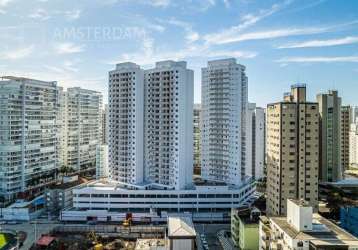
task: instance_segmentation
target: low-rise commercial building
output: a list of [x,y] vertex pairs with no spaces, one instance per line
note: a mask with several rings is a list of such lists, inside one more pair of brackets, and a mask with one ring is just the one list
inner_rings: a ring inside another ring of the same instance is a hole
[[2,216],[3,220],[8,221],[29,221],[35,219],[42,213],[45,211],[44,201],[44,197],[45,196],[41,195],[29,201],[25,200],[18,200],[12,204],[5,208],[1,209]]
[[195,221],[222,221],[230,219],[230,212],[232,207],[239,207],[251,200],[255,189],[255,182],[246,183],[239,187],[222,184],[205,182],[197,183],[192,188],[176,190],[165,190],[159,185],[152,184],[143,185],[139,188],[134,185],[132,190],[116,182],[107,182],[103,180],[89,183],[73,189],[73,207],[62,211],[61,215],[61,219],[65,221],[85,221],[90,217],[100,221],[121,221],[125,218],[127,213],[133,213],[134,220],[141,221],[148,218],[153,221],[166,221],[168,215],[175,213],[190,213]]
[[74,176],[67,181],[65,180],[64,182],[57,184],[51,186],[45,190],[44,194],[46,211],[52,214],[57,214],[63,209],[67,208],[72,207],[73,193],[73,189],[77,186],[84,182],[84,180],[83,179],[79,179],[78,176]]
[[358,239],[332,222],[313,212],[313,208],[306,202],[302,200],[293,200],[287,199],[287,217],[268,217],[264,216],[260,217],[259,234],[259,249],[290,249],[311,250],[348,249],[354,249],[358,248]]

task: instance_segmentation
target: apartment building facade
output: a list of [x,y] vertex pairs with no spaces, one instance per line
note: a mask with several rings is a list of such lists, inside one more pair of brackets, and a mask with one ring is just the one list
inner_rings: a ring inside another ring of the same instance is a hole
[[353,123],[350,125],[349,140],[349,166],[352,167],[357,167],[358,165],[358,125],[357,123]]
[[342,106],[341,109],[341,147],[340,151],[341,155],[341,160],[342,172],[343,174],[345,170],[349,169],[349,151],[350,143],[349,139],[350,123],[350,106]]
[[286,200],[290,198],[307,200],[317,210],[318,198],[318,183],[319,149],[319,116],[318,103],[306,101],[306,86],[300,84],[291,86],[291,92],[285,94],[284,101],[267,105],[267,119],[266,123],[267,131],[267,143],[266,141],[267,155],[267,213],[271,215],[286,215]]
[[257,180],[264,177],[265,151],[265,111],[263,108],[257,107],[255,103],[249,103],[247,112],[248,116],[247,123],[247,131],[246,133],[248,140],[246,140],[247,154],[246,152],[247,159],[246,172],[246,176],[250,176]]
[[186,62],[163,61],[156,63],[155,68],[151,69],[145,71],[145,159],[144,166],[146,173],[146,179],[152,182],[171,188],[182,189],[192,184],[193,166],[193,80],[194,72],[186,67]]
[[48,82],[25,78],[8,76],[0,78],[0,195],[6,199],[15,199],[19,193],[23,193],[23,197],[30,194],[36,194],[55,181],[57,170],[59,166],[58,159],[58,150],[57,146],[58,140],[57,114],[59,106],[59,91],[56,82]]
[[319,180],[323,182],[334,182],[338,180],[342,179],[341,145],[341,99],[338,95],[338,91],[329,90],[328,94],[321,94],[317,95],[317,101],[319,105],[320,121],[320,145],[319,174]]
[[109,72],[109,167],[112,179],[115,181],[131,184],[137,184],[144,182],[144,168],[143,170],[144,159],[144,72],[139,66],[133,63],[121,63],[116,65],[116,69]]
[[106,104],[105,103],[104,108],[102,111],[102,116],[101,120],[102,124],[102,144],[108,144],[109,134],[109,113],[108,104]]
[[193,145],[194,157],[194,166],[193,164],[194,170],[194,174],[200,175],[201,173],[201,105],[199,104],[194,104],[193,117],[193,129],[194,141]]
[[207,67],[202,69],[202,118],[201,141],[202,152],[201,167],[202,178],[212,180],[219,181],[234,185],[239,185],[245,178],[245,165],[247,164],[246,151],[246,127],[247,119],[246,115],[247,111],[247,84],[248,80],[246,75],[244,66],[236,63],[235,58],[228,59],[209,61]]
[[105,178],[111,178],[108,165],[109,160],[108,157],[108,145],[104,144],[100,145],[98,145],[96,151],[96,180],[99,180]]
[[101,144],[102,138],[101,120],[102,102],[102,94],[96,91],[75,87],[73,88],[68,88],[64,95],[64,99],[62,103],[64,115],[63,116],[63,136],[65,136],[63,148],[64,155],[62,165],[67,167],[76,172],[95,171],[96,151],[97,145]]
[[193,148],[193,71],[186,68],[186,62],[163,61],[156,63],[156,67],[144,71],[137,65],[133,63],[124,63],[118,64],[115,70],[110,72],[109,105],[109,125],[110,129],[109,136],[109,157],[113,180],[132,185],[142,184],[146,182],[155,183],[169,189],[182,189],[192,184]]

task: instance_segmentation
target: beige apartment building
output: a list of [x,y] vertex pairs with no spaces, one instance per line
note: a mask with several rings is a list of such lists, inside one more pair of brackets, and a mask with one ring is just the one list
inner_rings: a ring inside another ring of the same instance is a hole
[[290,93],[286,93],[283,102],[269,104],[267,107],[267,140],[266,144],[267,150],[267,213],[270,215],[285,215],[287,210],[287,199],[303,199],[316,209],[318,202],[318,175],[319,153],[319,117],[318,104],[314,102],[308,102],[306,99],[306,89],[305,85],[292,85]]

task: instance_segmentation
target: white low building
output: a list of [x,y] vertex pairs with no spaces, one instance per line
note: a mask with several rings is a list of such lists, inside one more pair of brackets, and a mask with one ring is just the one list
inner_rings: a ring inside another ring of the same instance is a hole
[[40,214],[44,212],[44,203],[45,203],[43,195],[41,195],[30,201],[22,200],[18,200],[9,206],[5,208],[2,208],[2,216],[3,220],[8,221],[29,221],[37,218]]
[[96,181],[81,186],[73,190],[73,208],[62,211],[60,219],[64,221],[84,221],[88,220],[107,221],[123,221],[127,213],[132,213],[133,221],[166,221],[168,215],[177,214],[189,213],[192,217],[194,221],[221,221],[230,219],[230,211],[232,207],[239,207],[247,204],[255,191],[255,184],[251,182],[246,183],[239,187],[222,184],[205,182],[197,183],[190,188],[179,190],[164,190],[154,184],[150,184],[141,186],[133,186],[133,189],[129,189],[118,183],[101,181]]
[[313,209],[306,201],[300,200],[293,200],[287,199],[287,217],[268,217],[264,216],[260,217],[259,234],[259,249],[285,249],[310,250],[349,249],[351,250],[358,249],[358,239],[341,228],[332,222],[315,213],[312,213]]
[[168,249],[173,250],[193,250],[195,249],[195,245],[196,233],[194,226],[190,217],[184,216],[178,217],[174,216],[176,217],[169,217],[168,220],[168,231],[169,245]]

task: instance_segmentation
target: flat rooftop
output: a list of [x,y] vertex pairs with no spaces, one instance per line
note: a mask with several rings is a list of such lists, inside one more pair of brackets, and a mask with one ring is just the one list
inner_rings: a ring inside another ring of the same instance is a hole
[[[158,184],[152,183],[144,183],[136,185],[114,182],[104,179],[102,180],[95,180],[84,183],[78,189],[84,190],[89,189],[87,190],[109,191],[113,191],[134,192],[140,192],[144,190],[149,193],[152,192],[164,191],[177,193],[179,190],[171,189],[166,189]],[[254,182],[246,182],[239,186],[228,185],[224,183],[220,182],[210,181],[199,179],[193,180],[193,185],[180,191],[190,191],[199,192],[197,191],[203,192],[203,190],[208,189],[208,192],[218,192],[220,188],[224,192],[232,190],[238,190],[247,186]],[[133,188],[127,188],[131,186]]]
[[358,246],[358,239],[335,224],[316,213],[313,213],[313,231],[298,232],[293,226],[288,223],[286,217],[271,217],[270,219],[284,231],[292,238],[298,240],[309,241],[313,244],[319,246],[349,245],[353,245]]
[[60,183],[56,183],[50,186],[49,189],[59,189],[63,190],[78,186],[78,185],[89,182],[86,179],[82,178],[79,179],[75,181]]
[[290,201],[291,201],[298,206],[303,207],[310,207],[310,205],[306,200],[300,199],[302,200],[290,199]]

